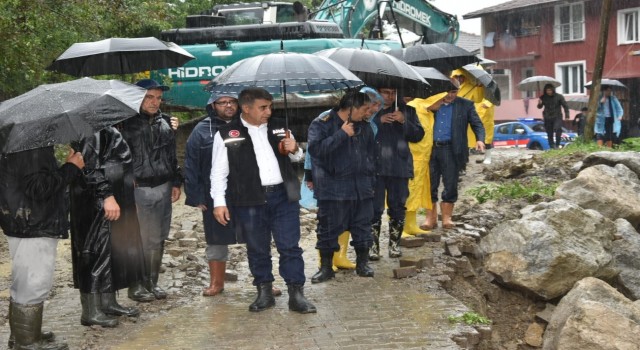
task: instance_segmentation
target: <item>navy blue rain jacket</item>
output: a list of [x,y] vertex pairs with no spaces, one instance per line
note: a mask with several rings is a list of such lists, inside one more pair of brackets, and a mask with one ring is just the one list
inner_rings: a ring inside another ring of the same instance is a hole
[[413,158],[408,143],[421,141],[424,136],[424,130],[417,117],[415,109],[403,103],[398,103],[398,109],[404,114],[405,120],[404,125],[398,122],[384,123],[380,121],[381,116],[388,113],[392,113],[395,109],[395,106],[383,109],[374,116],[373,122],[377,125],[378,131],[375,137],[376,149],[376,175],[405,178],[413,178]]
[[334,109],[327,115],[316,118],[311,124],[308,131],[308,151],[311,156],[314,187],[314,197],[319,200],[352,200],[373,198],[373,187],[375,172],[375,148],[373,131],[368,122],[355,122],[354,127],[357,134],[350,138],[341,128],[344,123]]

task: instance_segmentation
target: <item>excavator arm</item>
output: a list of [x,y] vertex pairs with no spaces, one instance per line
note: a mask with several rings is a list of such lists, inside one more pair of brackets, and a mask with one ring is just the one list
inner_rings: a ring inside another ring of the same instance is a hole
[[382,20],[394,25],[397,29],[401,28],[412,32],[421,37],[420,43],[446,42],[455,43],[458,38],[459,30],[459,24],[456,17],[438,9],[425,0],[324,0],[318,11],[314,12],[311,17],[315,20],[324,20],[337,23],[341,28],[346,37],[357,38],[363,35],[370,38],[382,38]]

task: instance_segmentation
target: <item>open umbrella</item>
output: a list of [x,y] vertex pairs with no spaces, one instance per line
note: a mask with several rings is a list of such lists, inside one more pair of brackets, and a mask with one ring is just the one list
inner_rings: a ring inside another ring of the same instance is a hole
[[551,77],[545,76],[532,76],[521,81],[518,85],[518,89],[522,91],[543,91],[545,84],[550,84],[555,88],[561,86],[561,82]]
[[359,87],[364,84],[360,79],[343,66],[329,59],[317,55],[302,53],[291,53],[282,51],[277,53],[265,54],[244,59],[233,64],[205,86],[205,90],[219,94],[226,93],[233,93],[238,94],[247,87],[257,87],[265,89],[271,94],[282,95],[284,102],[286,137],[289,138],[289,125],[287,107],[287,93],[312,93],[331,92]]
[[116,80],[95,80],[88,77],[63,83],[42,85],[24,94],[0,103],[0,153],[10,153],[78,141],[104,128],[117,123],[137,114],[145,94],[146,90],[134,85]]
[[244,89],[250,87],[260,87],[273,94],[279,95],[289,93],[313,93],[328,92],[353,88],[361,86],[363,82],[346,68],[329,59],[315,55],[303,53],[280,52],[251,57],[237,62],[232,65],[207,84],[205,90],[209,92],[222,93],[233,93],[238,94]]
[[408,96],[422,98],[429,96],[429,83],[409,65],[394,57],[381,52],[367,49],[357,48],[333,48],[314,53],[317,55],[328,58],[338,63],[346,68],[356,75],[367,85],[378,88],[389,87],[395,88],[401,96]]
[[170,42],[165,42],[153,37],[144,38],[114,38],[93,42],[75,43],[45,69],[80,77],[85,76],[92,76],[110,74],[127,74],[172,67],[178,67],[195,58],[179,46]]
[[[602,79],[601,80],[601,85],[602,87],[606,86],[611,87],[615,89],[627,89],[627,86],[626,86],[619,81],[614,79],[608,79],[604,78]],[[586,89],[590,89],[592,85],[592,81],[590,81],[585,84]]]
[[432,95],[452,90],[450,88],[456,87],[452,83],[449,77],[448,77],[443,74],[438,70],[430,67],[426,67],[410,66],[418,73],[430,84],[431,88],[431,93]]
[[484,98],[486,99],[495,105],[499,106],[501,102],[501,93],[497,83],[490,74],[485,71],[480,65],[473,64],[469,64],[462,67],[461,69],[465,71],[484,87]]
[[578,96],[564,96],[567,104],[569,108],[570,109],[578,111],[585,107],[588,107],[589,97],[589,96],[580,95]]
[[451,71],[467,64],[476,63],[480,61],[474,54],[456,45],[448,43],[434,43],[432,44],[424,44],[407,47],[408,48],[390,50],[388,53],[393,56],[398,58],[407,63],[415,66],[432,67],[437,69],[442,72],[447,74]]

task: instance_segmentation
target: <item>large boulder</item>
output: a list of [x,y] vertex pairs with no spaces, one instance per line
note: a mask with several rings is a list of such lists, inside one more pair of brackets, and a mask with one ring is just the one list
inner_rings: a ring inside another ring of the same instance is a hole
[[617,152],[604,151],[600,152],[595,152],[590,154],[582,161],[581,170],[582,170],[595,165],[602,164],[607,165],[612,167],[618,164],[623,164],[639,176],[640,176],[640,152]]
[[510,287],[527,290],[547,300],[559,297],[567,293],[578,280],[592,276],[608,280],[614,279],[617,273],[613,268],[613,257],[611,253],[612,242],[616,228],[614,223],[595,211],[586,209],[565,200],[542,203],[523,209],[523,215],[520,219],[507,221],[498,225],[482,240],[480,247],[485,256],[484,265],[486,270],[495,276],[498,282]]
[[545,332],[543,340],[543,350],[570,350],[574,349],[579,350],[594,349],[603,350],[640,349],[640,306],[626,298],[620,293],[606,283],[596,278],[585,278],[577,283],[571,291],[560,301],[553,314]]
[[640,181],[637,174],[621,163],[613,167],[606,165],[596,165],[581,171],[577,177],[560,185],[556,190],[556,197],[565,199],[575,203],[586,209],[594,209],[613,221],[621,217],[630,222],[636,229],[640,227]]
[[617,219],[615,222],[617,230],[616,238],[619,238],[613,242],[613,247],[612,252],[614,257],[615,267],[619,272],[617,282],[623,292],[634,301],[640,299],[640,234],[633,228],[629,222],[623,219]]

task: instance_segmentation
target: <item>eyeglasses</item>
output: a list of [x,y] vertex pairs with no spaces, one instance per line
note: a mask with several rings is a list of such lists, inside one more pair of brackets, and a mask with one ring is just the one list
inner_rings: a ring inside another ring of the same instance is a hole
[[226,101],[214,102],[215,105],[220,106],[233,106],[237,105],[237,101],[229,100],[231,101]]

